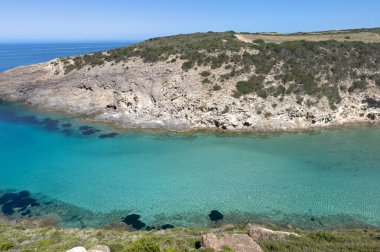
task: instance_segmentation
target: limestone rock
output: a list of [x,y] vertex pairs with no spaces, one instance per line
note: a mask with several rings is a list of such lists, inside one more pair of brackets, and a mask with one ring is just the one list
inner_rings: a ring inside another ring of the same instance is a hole
[[87,250],[83,247],[75,247],[71,249],[65,252],[87,252]]
[[252,238],[245,234],[223,234],[222,236],[218,237],[213,233],[209,233],[209,234],[204,235],[202,239],[203,246],[207,248],[211,248],[217,251],[221,250],[224,246],[227,246],[232,249],[238,252],[260,252],[264,251],[261,248]]
[[90,248],[89,248],[88,252],[111,252],[110,248],[108,246],[102,245],[96,245],[94,246]]
[[278,231],[274,231],[269,229],[248,224],[247,227],[249,236],[255,241],[258,241],[258,239],[262,239],[266,240],[271,239],[283,239],[291,235],[297,236],[298,237],[299,235],[295,233],[291,232]]

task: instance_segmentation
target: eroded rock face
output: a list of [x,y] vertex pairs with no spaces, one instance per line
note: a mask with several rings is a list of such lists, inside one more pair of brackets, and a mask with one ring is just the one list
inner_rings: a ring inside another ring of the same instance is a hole
[[225,245],[232,249],[238,252],[260,252],[264,251],[261,248],[252,238],[245,234],[224,234],[219,237],[213,233],[208,234],[203,236],[202,240],[203,246],[207,248],[211,248],[217,251],[221,250]]
[[247,227],[249,236],[255,241],[257,241],[260,239],[268,240],[269,239],[283,239],[289,236],[293,235],[298,237],[299,235],[295,233],[291,232],[278,231],[274,231],[269,229],[257,226],[252,225],[248,224]]

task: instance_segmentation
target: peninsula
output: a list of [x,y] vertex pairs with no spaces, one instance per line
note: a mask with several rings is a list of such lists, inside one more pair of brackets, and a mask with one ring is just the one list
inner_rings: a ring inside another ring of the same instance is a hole
[[369,29],[332,31],[309,33],[281,34],[273,33],[236,33],[232,31],[220,33],[209,32],[150,39],[134,45],[102,52],[57,59],[44,63],[16,68],[0,74],[0,101],[22,101],[43,109],[93,115],[96,120],[114,122],[126,127],[149,128],[163,128],[173,130],[208,129],[261,131],[305,129],[335,125],[351,122],[380,122],[380,28]]

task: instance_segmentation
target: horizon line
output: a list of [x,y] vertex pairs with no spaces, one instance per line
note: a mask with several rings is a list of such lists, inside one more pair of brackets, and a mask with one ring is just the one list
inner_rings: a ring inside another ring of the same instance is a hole
[[327,29],[304,31],[285,32],[269,31],[237,31],[233,30],[217,31],[200,31],[190,32],[171,34],[159,34],[147,36],[143,36],[138,39],[133,39],[129,40],[125,39],[77,39],[69,40],[61,39],[63,40],[57,39],[49,39],[45,40],[39,39],[27,39],[13,40],[15,39],[7,40],[0,40],[0,44],[9,44],[38,43],[97,43],[136,43],[144,41],[148,39],[162,37],[174,36],[182,34],[206,33],[211,32],[217,33],[222,32],[246,33],[250,33],[254,34],[261,33],[276,33],[284,35],[288,35],[300,33],[307,33],[330,32],[339,31],[362,30],[367,30],[380,29],[380,26],[376,26],[372,27],[364,27],[333,29]]

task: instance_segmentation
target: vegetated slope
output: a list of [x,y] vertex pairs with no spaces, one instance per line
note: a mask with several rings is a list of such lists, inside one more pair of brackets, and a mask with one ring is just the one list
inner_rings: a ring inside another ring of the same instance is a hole
[[[208,32],[151,39],[135,45],[87,55],[58,59],[40,67],[44,74],[38,75],[39,83],[34,81],[22,95],[18,93],[7,94],[3,93],[3,97],[23,98],[34,104],[77,112],[93,112],[101,114],[101,118],[121,122],[125,124],[146,127],[189,128],[219,127],[225,129],[274,129],[307,128],[314,125],[329,125],[354,120],[377,120],[379,116],[380,82],[380,43],[367,43],[360,41],[291,41],[275,44],[259,40],[249,43],[239,40],[234,32],[216,33]],[[18,78],[23,74],[15,70],[6,73],[0,80],[0,89],[5,78]],[[336,32],[330,36],[345,34],[359,34],[370,32],[366,31]],[[320,33],[324,36],[331,33]]]
[[[227,234],[246,234],[244,227],[236,226],[232,226],[220,227],[217,231],[216,229],[186,228],[179,228],[146,232],[147,231],[137,231],[133,232],[121,229],[66,229],[54,227],[12,226],[6,225],[0,225],[0,251],[65,251],[77,246],[83,246],[88,248],[98,244],[108,245],[113,252],[129,251],[133,252],[156,251],[214,251],[210,249],[202,248],[202,236],[210,232],[214,232],[220,236]],[[266,251],[363,251],[379,251],[380,247],[380,230],[365,229],[361,230],[313,231],[296,231],[300,236],[290,236],[283,239],[259,239],[258,244]],[[232,251],[232,249],[225,247],[223,251]]]

